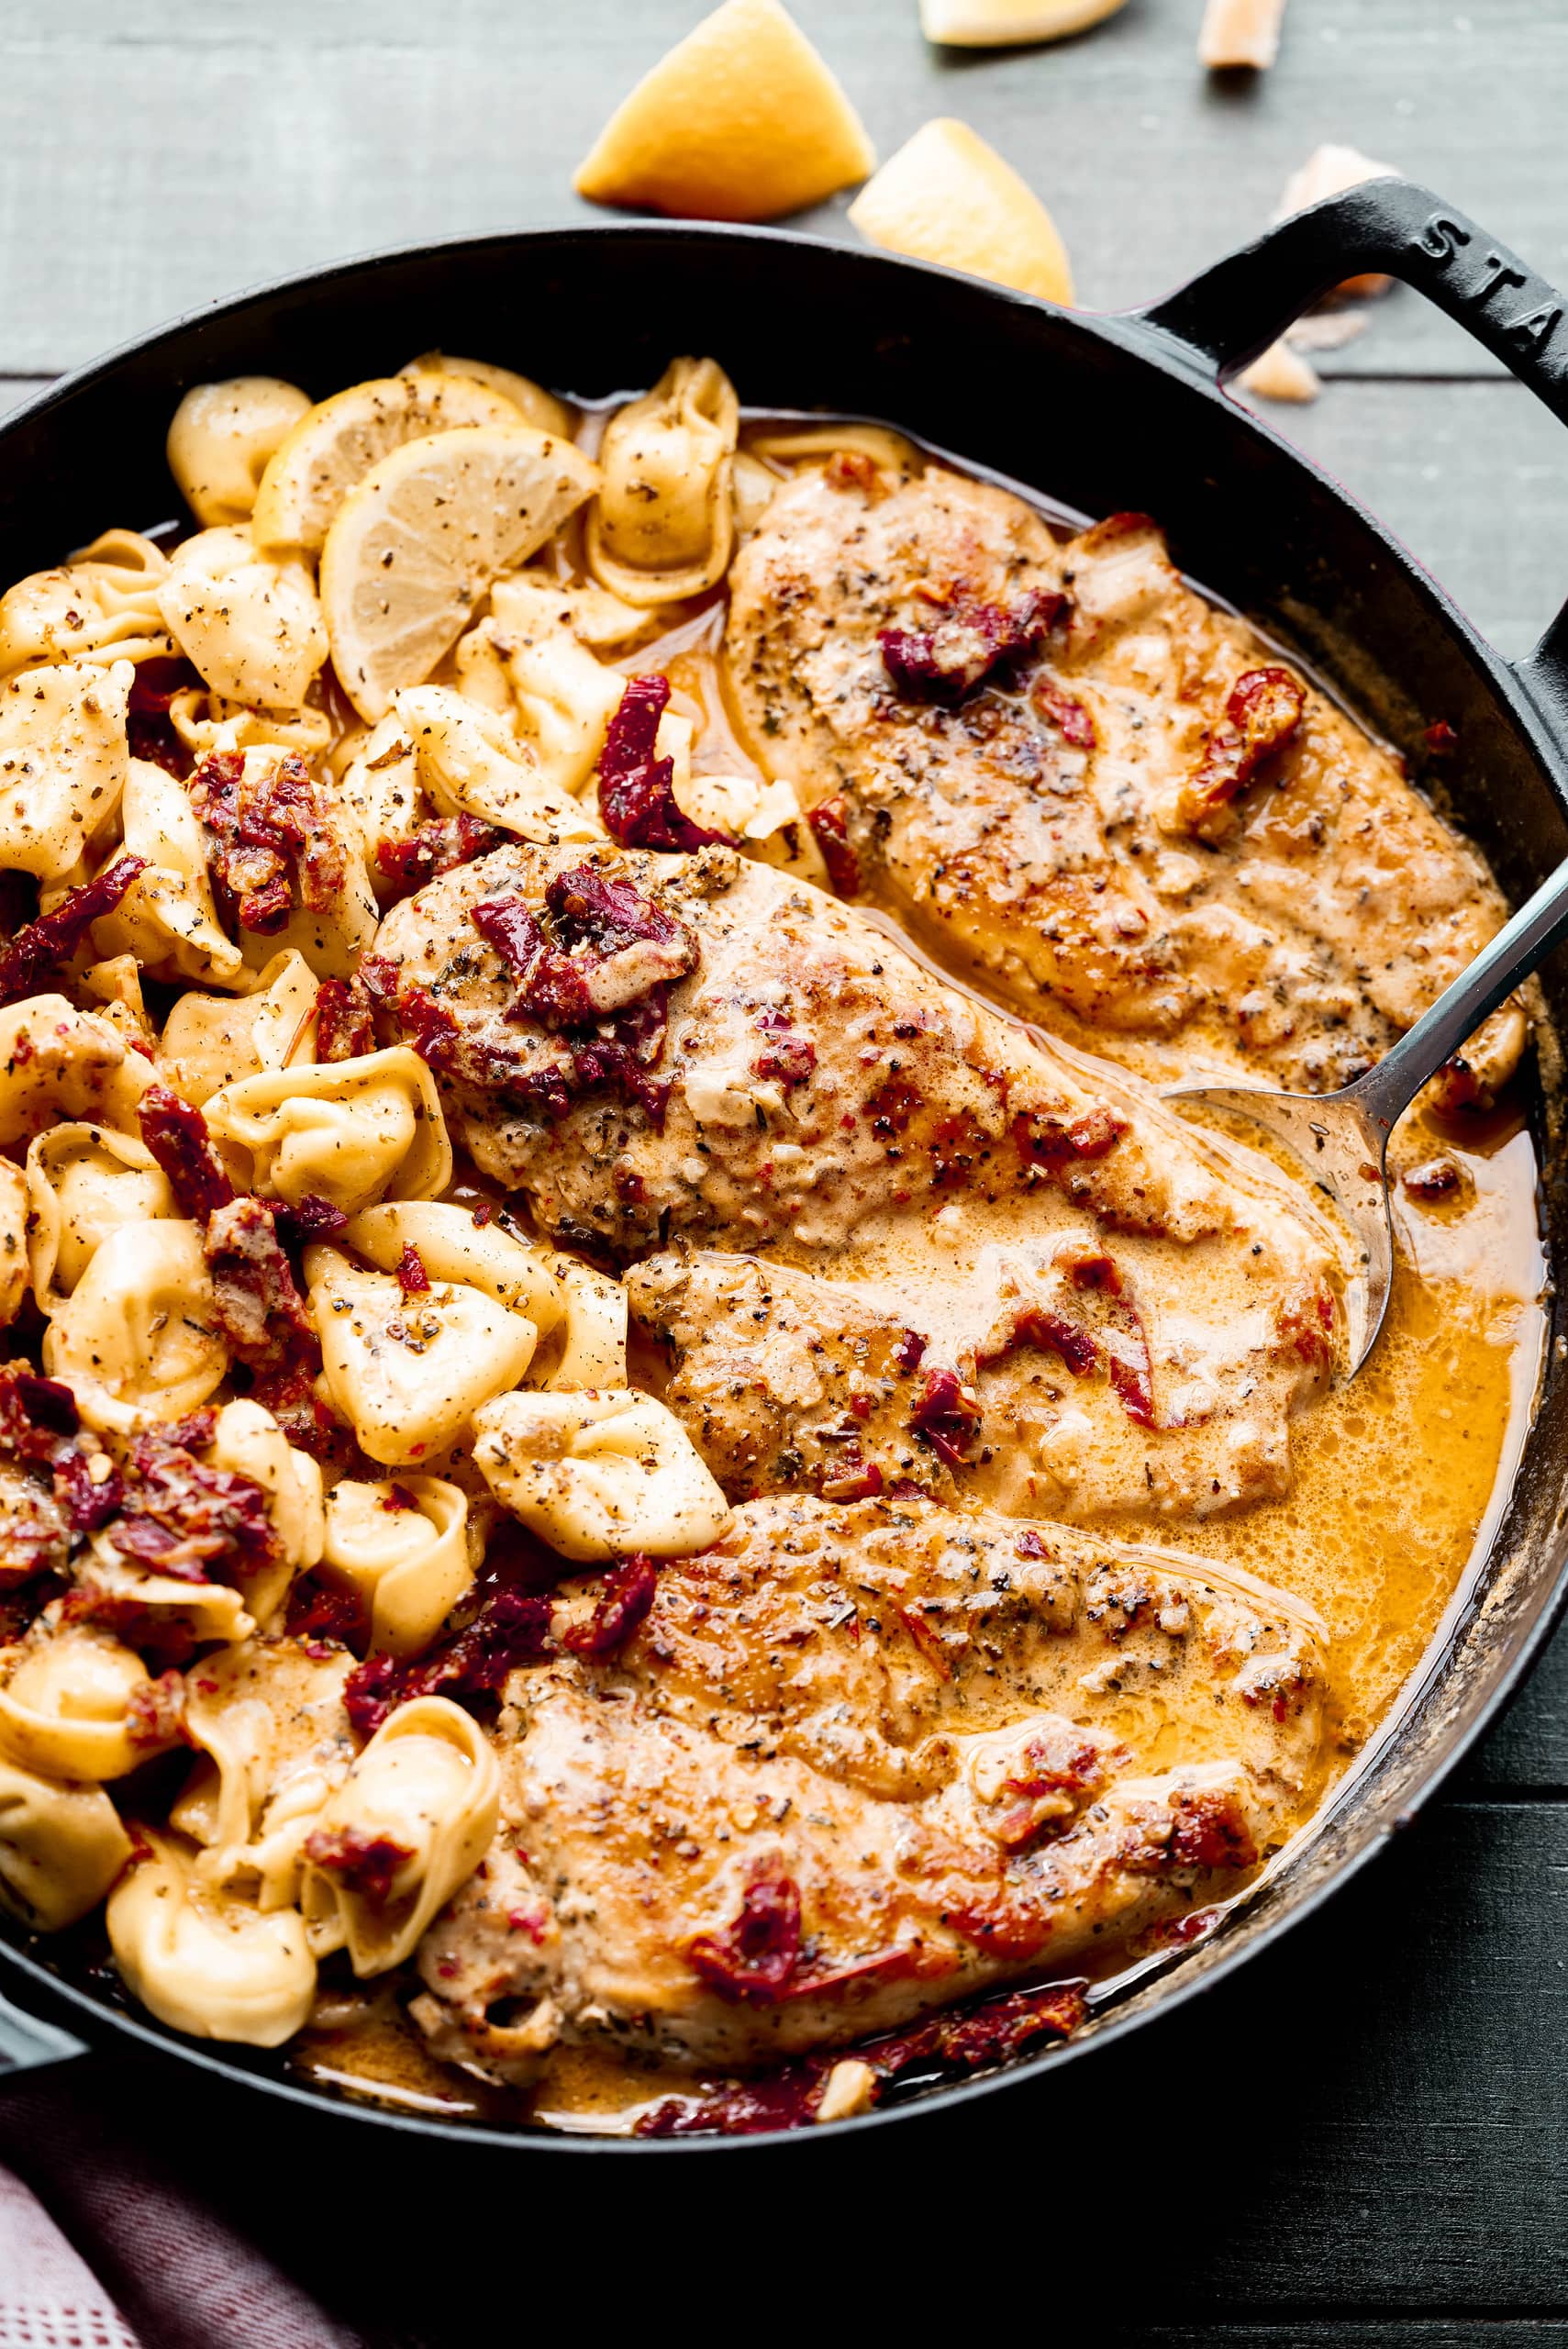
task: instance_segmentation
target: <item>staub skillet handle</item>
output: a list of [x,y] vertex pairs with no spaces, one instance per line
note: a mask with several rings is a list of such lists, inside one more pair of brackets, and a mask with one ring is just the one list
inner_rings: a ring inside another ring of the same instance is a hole
[[[1487,348],[1562,421],[1568,424],[1568,306],[1553,287],[1465,216],[1415,184],[1387,177],[1361,184],[1286,219],[1139,316],[1144,322],[1181,343],[1207,369],[1227,379],[1261,353],[1310,305],[1345,279],[1372,270],[1390,274],[1427,295]],[[1521,679],[1561,738],[1568,736],[1568,609],[1564,607],[1519,670]]]

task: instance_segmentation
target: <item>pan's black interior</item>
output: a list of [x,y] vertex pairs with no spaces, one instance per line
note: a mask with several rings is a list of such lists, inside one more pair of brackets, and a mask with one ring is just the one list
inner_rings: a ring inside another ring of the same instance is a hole
[[[1517,902],[1568,852],[1560,758],[1529,696],[1393,540],[1340,492],[1207,381],[1194,355],[1140,322],[1062,316],[980,284],[868,253],[784,236],[635,224],[495,237],[342,266],[206,312],[86,371],[0,429],[0,582],[52,562],[113,522],[146,528],[179,509],[161,450],[172,407],[188,384],[250,371],[281,374],[320,396],[438,347],[503,362],[585,397],[646,387],[677,351],[711,353],[728,370],[744,404],[880,417],[1088,515],[1144,508],[1160,519],[1188,573],[1289,639],[1419,766],[1422,730],[1441,719],[1459,732],[1451,804]],[[1097,2020],[1066,2047],[1014,2067],[1033,2073],[1082,2055],[1225,1969],[1332,1888],[1430,1791],[1510,1688],[1551,1627],[1568,1550],[1568,1380],[1549,1371],[1541,1408],[1484,1590],[1389,1742],[1300,1855],[1219,1932]],[[115,2007],[97,1987],[15,1934],[0,1943],[0,1987],[79,2029],[128,2031],[175,2055],[325,2106],[328,2095],[288,2082],[281,2059],[192,2044]],[[1543,1136],[1547,1219],[1558,1290],[1568,1214],[1561,1159]],[[1568,971],[1561,962],[1543,979],[1557,1030],[1568,1034]],[[489,2143],[577,2149],[610,2142],[508,2133]],[[452,2126],[342,2106],[391,2126],[443,2134]],[[939,2099],[985,2092],[984,2082],[929,2090]]]

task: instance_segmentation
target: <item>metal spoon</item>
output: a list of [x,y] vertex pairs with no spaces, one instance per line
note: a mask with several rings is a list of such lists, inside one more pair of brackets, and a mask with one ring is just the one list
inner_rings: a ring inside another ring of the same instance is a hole
[[1430,1008],[1371,1070],[1340,1091],[1315,1097],[1246,1087],[1176,1088],[1162,1097],[1179,1106],[1199,1106],[1258,1124],[1288,1146],[1337,1206],[1362,1249],[1365,1277],[1351,1285],[1349,1307],[1351,1377],[1366,1360],[1383,1326],[1390,1293],[1394,1248],[1385,1154],[1392,1129],[1417,1094],[1568,932],[1568,865],[1565,862],[1491,941]]

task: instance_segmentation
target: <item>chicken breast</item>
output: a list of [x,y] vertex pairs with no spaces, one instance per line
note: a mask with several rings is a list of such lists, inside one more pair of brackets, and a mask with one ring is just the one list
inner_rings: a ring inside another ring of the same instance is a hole
[[[1479,863],[1405,782],[1400,765],[1238,621],[1188,588],[1145,517],[1117,516],[1063,546],[1017,496],[934,466],[898,484],[857,457],[804,471],[779,490],[734,566],[726,651],[734,702],[754,756],[845,830],[864,878],[951,968],[968,968],[1021,1010],[1161,1078],[1208,1062],[1304,1091],[1341,1085],[1388,1048],[1501,924],[1504,906]],[[1473,1045],[1456,1084],[1475,1093],[1503,1080],[1523,1048],[1524,1019],[1509,1007]]]
[[1125,1936],[1235,1891],[1291,1831],[1318,1786],[1323,1698],[1322,1628],[1300,1604],[1250,1580],[1065,1532],[906,1501],[840,1508],[795,1497],[750,1503],[718,1546],[662,1568],[651,1612],[617,1657],[543,1664],[513,1675],[503,1720],[504,1829],[486,1863],[425,1937],[418,1963],[429,1993],[414,2009],[439,2054],[517,2081],[561,2041],[612,2040],[693,2064],[739,2065],[864,2034],[1010,1976],[1078,1963],[1104,1932]]

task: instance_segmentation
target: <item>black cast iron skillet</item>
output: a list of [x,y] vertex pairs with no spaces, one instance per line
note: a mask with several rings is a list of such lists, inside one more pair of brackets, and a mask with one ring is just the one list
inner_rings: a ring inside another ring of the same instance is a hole
[[[473,239],[339,264],[202,311],[77,373],[0,426],[0,581],[50,564],[113,522],[150,526],[179,507],[162,454],[169,417],[187,384],[245,372],[276,373],[321,396],[433,347],[480,353],[590,397],[651,383],[675,351],[711,352],[750,405],[882,417],[1086,515],[1146,508],[1162,522],[1184,570],[1295,643],[1419,764],[1423,729],[1443,720],[1459,732],[1453,807],[1517,903],[1568,853],[1568,608],[1522,664],[1502,661],[1385,529],[1220,389],[1310,303],[1351,273],[1384,269],[1429,295],[1568,421],[1568,328],[1558,295],[1479,228],[1422,190],[1391,179],[1352,191],[1287,221],[1146,312],[1103,318],[1062,312],[974,280],[794,235],[647,223],[583,227]],[[1286,1864],[1211,1937],[1106,2008],[1071,2043],[986,2078],[946,2086],[838,2129],[867,2129],[1077,2060],[1229,1971],[1342,1884],[1426,1799],[1515,1689],[1549,1633],[1568,1586],[1568,1381],[1550,1350],[1540,1412],[1482,1584],[1385,1741]],[[391,2130],[517,2149],[655,2151],[768,2140],[613,2141],[426,2119],[348,2101],[289,2076],[283,2057],[187,2041],[144,2016],[124,2013],[41,1943],[0,1927],[0,1975],[28,2010],[0,2005],[0,2050],[26,2066],[62,2059],[110,2033],[270,2095]],[[1568,1206],[1562,1161],[1544,1148],[1548,1241],[1557,1294],[1568,1291]],[[1558,1033],[1568,1032],[1568,974],[1559,963],[1543,979]]]

